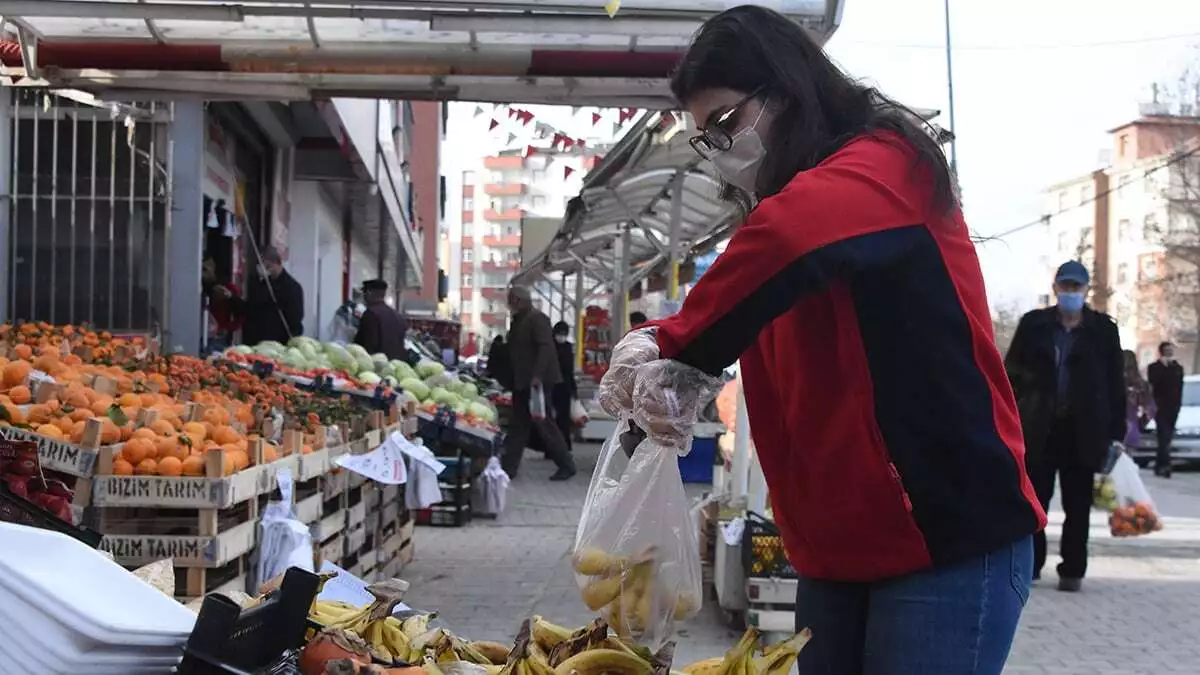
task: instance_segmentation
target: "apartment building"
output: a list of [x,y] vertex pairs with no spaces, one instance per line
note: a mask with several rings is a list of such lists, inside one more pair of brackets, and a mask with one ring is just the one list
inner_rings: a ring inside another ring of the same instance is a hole
[[[1192,288],[1185,288],[1178,279],[1179,265],[1166,256],[1167,246],[1200,233],[1189,214],[1197,211],[1186,206],[1190,193],[1200,192],[1200,177],[1193,159],[1179,157],[1195,147],[1200,137],[1200,117],[1166,115],[1154,105],[1144,107],[1144,116],[1108,131],[1113,144],[1106,165],[1081,176],[1050,186],[1046,191],[1047,227],[1051,252],[1044,257],[1049,281],[1053,269],[1065,259],[1080,259],[1093,273],[1092,305],[1111,314],[1119,327],[1123,346],[1136,352],[1142,364],[1154,359],[1157,345],[1166,339],[1179,343],[1183,351],[1181,362],[1191,364],[1197,340]],[[1052,301],[1049,291],[1039,298],[1044,305]]]

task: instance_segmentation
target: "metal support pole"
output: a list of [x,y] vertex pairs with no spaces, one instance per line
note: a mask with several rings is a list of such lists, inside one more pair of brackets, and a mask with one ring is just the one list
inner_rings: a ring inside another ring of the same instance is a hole
[[747,497],[749,478],[750,452],[750,429],[739,368],[737,380],[737,409],[735,421],[734,440],[734,449],[732,461],[731,496],[735,503]]
[[584,330],[583,321],[585,306],[585,275],[582,267],[575,273],[575,320],[574,327],[576,338],[575,342],[576,352],[576,368],[581,370],[583,366],[584,344]]
[[950,0],[944,0],[945,16],[945,52],[947,76],[948,110],[949,125],[951,134],[950,147],[950,167],[952,174],[957,175],[956,135],[952,57]]
[[682,169],[677,171],[671,183],[672,197],[670,215],[668,248],[669,256],[669,278],[667,299],[673,302],[680,300],[679,277],[679,270],[683,255],[682,228],[683,184],[687,171]]
[[15,264],[10,250],[11,222],[13,207],[13,195],[17,194],[13,180],[14,176],[13,133],[17,118],[12,100],[13,88],[5,87],[0,89],[0,195],[4,201],[0,208],[0,322],[10,321],[9,293],[10,271]]
[[614,270],[613,297],[612,305],[614,314],[611,318],[612,333],[611,337],[614,342],[626,333],[628,329],[630,267],[631,232],[629,223],[622,226],[620,238],[617,243],[617,263]]
[[202,186],[205,151],[205,115],[202,102],[174,102],[174,116],[170,128],[172,175],[172,209],[168,213],[177,226],[169,228],[168,249],[170,264],[169,310],[163,348],[169,350],[178,349],[191,354],[199,353],[202,335],[201,325],[202,313],[201,264],[204,230],[202,226]]

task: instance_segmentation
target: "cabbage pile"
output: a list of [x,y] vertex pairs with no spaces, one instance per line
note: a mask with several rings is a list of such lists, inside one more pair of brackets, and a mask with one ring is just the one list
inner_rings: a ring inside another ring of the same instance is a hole
[[467,415],[495,424],[497,414],[489,401],[481,396],[475,384],[447,372],[443,364],[432,360],[423,360],[414,367],[401,360],[389,360],[383,353],[371,354],[357,344],[324,343],[308,337],[299,336],[291,339],[287,345],[273,341],[264,341],[253,347],[241,346],[230,347],[229,351],[245,354],[257,354],[269,357],[279,363],[297,370],[343,370],[365,385],[371,387],[383,385],[401,389],[405,398],[421,404],[432,403],[450,408],[460,415]]

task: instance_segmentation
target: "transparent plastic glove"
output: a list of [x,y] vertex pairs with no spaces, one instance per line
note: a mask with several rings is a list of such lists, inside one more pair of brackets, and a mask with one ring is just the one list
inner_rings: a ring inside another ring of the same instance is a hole
[[653,327],[630,332],[616,344],[611,355],[608,368],[599,385],[598,399],[602,409],[614,418],[618,418],[632,410],[634,385],[638,367],[660,358]]
[[680,455],[688,454],[694,426],[700,412],[719,392],[723,384],[720,378],[710,376],[693,367],[671,360],[654,360],[638,368],[633,394],[633,421],[646,433],[647,437],[661,447],[673,449]]

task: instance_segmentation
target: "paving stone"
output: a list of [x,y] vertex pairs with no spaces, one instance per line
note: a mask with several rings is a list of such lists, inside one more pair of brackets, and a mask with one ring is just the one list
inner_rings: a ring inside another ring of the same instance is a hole
[[[1166,522],[1166,529],[1149,537],[1121,540],[1108,536],[1105,514],[1093,513],[1092,558],[1083,592],[1072,594],[1055,591],[1052,571],[1035,587],[1025,611],[1006,671],[1014,675],[1095,675],[1100,672],[1127,675],[1163,675],[1200,672],[1200,516],[1200,475],[1182,474],[1168,481],[1146,476],[1146,482]],[[553,465],[530,452],[508,493],[507,513],[495,521],[479,520],[464,528],[419,527],[416,533],[416,557],[403,574],[413,585],[406,601],[416,607],[437,610],[448,628],[473,639],[512,640],[522,619],[537,613],[568,627],[588,622],[593,616],[581,602],[568,559],[597,448],[580,446],[577,451],[580,474],[571,482],[549,483]],[[708,606],[698,617],[677,627],[676,664],[722,654],[739,635],[724,625],[719,609]],[[1056,537],[1061,515],[1052,504],[1051,538]]]

